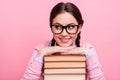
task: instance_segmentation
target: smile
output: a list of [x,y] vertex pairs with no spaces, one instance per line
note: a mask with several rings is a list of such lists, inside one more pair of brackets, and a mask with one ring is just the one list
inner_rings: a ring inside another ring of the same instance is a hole
[[69,38],[60,38],[60,41],[64,43],[66,43],[71,39]]

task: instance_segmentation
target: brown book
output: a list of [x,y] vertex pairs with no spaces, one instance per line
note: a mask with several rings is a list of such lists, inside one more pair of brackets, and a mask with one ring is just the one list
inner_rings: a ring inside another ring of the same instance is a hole
[[53,61],[55,62],[50,61],[52,62],[44,62],[44,68],[85,68],[86,64],[85,61],[79,62],[81,61],[77,61],[75,62],[76,61],[70,62],[64,62],[66,61],[59,62],[55,61],[57,62]]
[[46,69],[44,70],[44,74],[85,74],[86,73],[86,69],[84,68],[75,68],[71,69]]
[[85,80],[85,75],[44,75],[44,80]]
[[66,54],[68,55],[63,54],[65,55],[61,54],[62,55],[59,54],[57,55],[48,55],[44,56],[44,60],[45,62],[48,61],[85,61],[86,59],[85,55],[77,54]]

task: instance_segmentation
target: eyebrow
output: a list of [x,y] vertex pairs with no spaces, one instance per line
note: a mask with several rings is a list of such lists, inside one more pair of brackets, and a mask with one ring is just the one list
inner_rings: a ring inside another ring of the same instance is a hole
[[[70,23],[64,26],[71,25],[77,25],[79,24]],[[57,22],[58,23],[52,24],[55,25],[63,25],[61,24]]]

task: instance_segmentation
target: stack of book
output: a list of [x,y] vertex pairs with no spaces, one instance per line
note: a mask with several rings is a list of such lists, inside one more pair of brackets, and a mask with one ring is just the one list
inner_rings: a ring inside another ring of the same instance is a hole
[[48,55],[44,56],[44,80],[85,80],[86,78],[85,73],[86,75],[86,59],[85,55],[78,55],[74,54],[76,55],[71,54],[73,55],[63,54],[65,55],[61,54],[57,54],[53,55]]

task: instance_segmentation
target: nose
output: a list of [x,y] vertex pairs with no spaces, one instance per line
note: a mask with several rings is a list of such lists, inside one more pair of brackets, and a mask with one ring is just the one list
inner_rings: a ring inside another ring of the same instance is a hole
[[61,35],[65,36],[69,34],[67,32],[64,28],[63,31],[61,34]]

